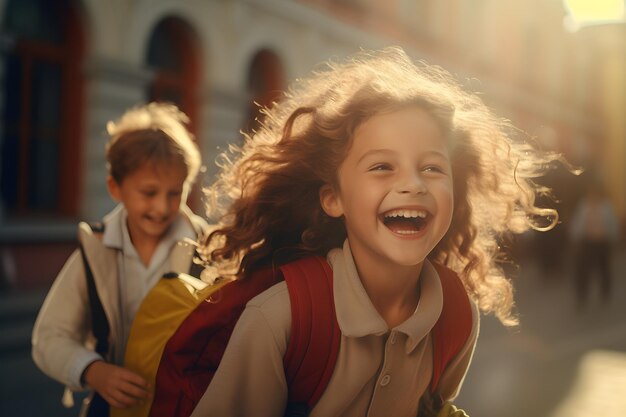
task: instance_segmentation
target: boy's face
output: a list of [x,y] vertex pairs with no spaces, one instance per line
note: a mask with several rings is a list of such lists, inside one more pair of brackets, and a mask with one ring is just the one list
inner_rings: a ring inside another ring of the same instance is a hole
[[333,217],[344,216],[350,246],[358,266],[359,259],[365,259],[384,268],[411,267],[421,264],[447,231],[451,222],[453,210],[453,192],[452,171],[445,140],[440,129],[433,118],[420,108],[412,107],[394,112],[376,115],[367,120],[356,130],[351,147],[339,170],[338,176],[339,190],[327,185],[320,192],[321,203],[326,212]]
[[187,172],[184,168],[173,165],[146,162],[128,175],[118,184],[112,177],[108,176],[107,183],[110,194],[115,200],[123,203],[128,213],[127,223],[131,239],[136,246],[139,241],[154,240],[160,240],[175,219],[179,210],[183,196]]

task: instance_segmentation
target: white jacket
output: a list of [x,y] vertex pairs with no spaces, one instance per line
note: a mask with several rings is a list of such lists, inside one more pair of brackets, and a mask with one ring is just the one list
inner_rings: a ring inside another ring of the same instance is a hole
[[[84,389],[80,379],[82,373],[88,364],[101,357],[94,352],[95,340],[92,333],[91,313],[86,279],[80,252],[78,248],[68,259],[51,288],[42,306],[34,326],[32,337],[32,356],[38,367],[47,375],[64,384],[73,391]],[[119,285],[117,262],[117,249],[109,248],[102,244],[101,235],[93,233],[90,226],[85,223],[80,223],[78,237],[83,247],[94,278],[96,288],[110,326],[108,361],[125,353],[115,351],[116,341],[121,327]],[[173,247],[168,256],[172,271],[188,271],[192,261],[194,250],[191,242],[181,243]],[[207,223],[184,206],[180,211],[192,225],[197,232],[204,233],[208,228]]]

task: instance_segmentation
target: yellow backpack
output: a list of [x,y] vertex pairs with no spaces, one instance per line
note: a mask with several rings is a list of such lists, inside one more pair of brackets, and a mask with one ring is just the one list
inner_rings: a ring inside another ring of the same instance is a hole
[[[124,367],[143,376],[153,388],[157,370],[166,343],[190,312],[194,310],[199,303],[210,298],[211,294],[220,288],[229,281],[223,281],[214,285],[210,285],[199,279],[186,274],[166,274],[151,290],[142,303],[137,313],[132,326],[126,348]],[[146,401],[141,405],[124,409],[112,407],[110,413],[111,417],[147,417],[150,411],[151,401]]]

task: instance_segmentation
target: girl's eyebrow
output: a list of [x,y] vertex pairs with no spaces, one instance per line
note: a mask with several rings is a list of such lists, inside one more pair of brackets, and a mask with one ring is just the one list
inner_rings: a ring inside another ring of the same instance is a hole
[[357,164],[361,162],[364,159],[370,156],[378,154],[383,154],[394,155],[396,152],[390,149],[373,149],[366,152],[358,159]]
[[423,153],[427,156],[432,156],[439,157],[445,159],[449,159],[449,155],[443,152],[435,150],[429,150]]
[[[373,149],[366,152],[358,159],[357,164],[366,158],[370,156],[379,154],[394,155],[397,153],[390,149]],[[427,150],[422,153],[422,155],[427,156],[433,156],[441,158],[448,160],[449,156],[445,153],[437,150]]]

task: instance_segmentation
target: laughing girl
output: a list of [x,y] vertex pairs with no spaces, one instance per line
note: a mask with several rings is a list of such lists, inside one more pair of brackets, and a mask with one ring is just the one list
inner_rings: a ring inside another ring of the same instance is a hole
[[[211,207],[217,207],[222,226],[205,241],[205,256],[225,273],[244,280],[257,268],[311,255],[324,256],[332,268],[335,305],[341,336],[338,358],[328,386],[310,412],[310,416],[428,416],[457,395],[470,363],[478,333],[479,311],[495,314],[505,325],[514,324],[512,288],[497,261],[502,258],[498,241],[503,235],[540,227],[533,222],[543,217],[554,224],[556,212],[534,206],[536,188],[532,180],[555,155],[542,156],[512,136],[513,129],[490,112],[477,96],[465,92],[443,70],[412,62],[401,49],[391,48],[375,53],[362,53],[343,63],[335,63],[293,86],[284,101],[267,111],[265,125],[249,137],[237,154],[226,157],[220,178],[208,191]],[[249,302],[233,333],[217,373],[192,416],[283,416],[289,388],[283,369],[283,357],[290,337],[291,311],[285,282],[270,288]],[[433,372],[433,328],[445,304],[439,272],[440,264],[455,272],[471,303],[466,312],[472,327],[462,348],[447,365],[433,391],[429,389]]]

